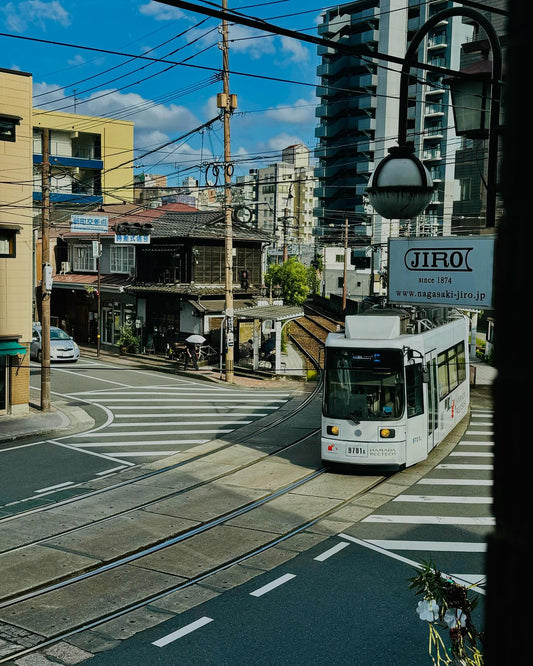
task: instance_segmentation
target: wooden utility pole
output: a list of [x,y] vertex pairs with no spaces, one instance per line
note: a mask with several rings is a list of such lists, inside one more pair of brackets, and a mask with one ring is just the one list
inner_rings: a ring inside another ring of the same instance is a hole
[[41,411],[50,411],[50,310],[51,288],[50,239],[50,130],[43,128],[42,133],[42,224],[41,228],[42,244],[41,314]]
[[[234,317],[233,294],[233,246],[231,181],[232,171],[230,133],[230,121],[231,115],[236,106],[236,96],[230,94],[229,83],[229,59],[228,26],[227,21],[223,17],[221,26],[222,42],[221,47],[223,58],[222,74],[223,78],[223,92],[217,96],[217,106],[223,110],[224,143],[224,193],[225,227],[225,333],[226,337],[225,372],[225,382],[233,382],[234,376]],[[227,0],[222,0],[222,10],[227,11]]]
[[342,306],[343,312],[345,315],[347,296],[347,268],[348,246],[348,220],[346,217],[345,221],[344,240],[344,258],[343,281],[343,287]]

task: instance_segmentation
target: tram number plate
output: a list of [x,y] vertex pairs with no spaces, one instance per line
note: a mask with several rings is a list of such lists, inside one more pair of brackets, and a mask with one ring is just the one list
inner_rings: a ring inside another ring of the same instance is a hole
[[346,455],[352,456],[363,457],[368,457],[368,449],[367,444],[358,444],[356,445],[347,445],[346,450]]

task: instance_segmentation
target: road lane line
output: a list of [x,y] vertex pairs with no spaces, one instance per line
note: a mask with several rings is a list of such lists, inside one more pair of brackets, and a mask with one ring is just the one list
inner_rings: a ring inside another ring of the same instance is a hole
[[213,621],[213,619],[205,616],[187,625],[153,642],[152,645],[159,647],[163,647],[170,643],[175,641],[192,632]]
[[342,550],[349,545],[347,542],[341,542],[314,558],[315,561],[320,561],[320,562],[324,561],[337,553]]
[[[193,440],[159,440],[149,441],[151,440],[135,441],[109,442],[84,442],[77,444],[73,444],[71,448],[78,450],[79,447],[99,448],[110,447],[130,447],[145,446],[147,447],[155,445],[171,444],[172,445],[195,444],[201,444],[206,443],[210,440],[204,439]],[[123,433],[127,435],[132,433]]]
[[255,597],[259,597],[284,584],[296,576],[293,574],[285,574],[279,578],[265,585],[250,593],[250,595]]
[[50,491],[54,491],[68,486],[74,485],[74,482],[71,481],[58,484],[48,487],[36,490],[34,491],[37,493],[46,493]]
[[[127,424],[121,423],[113,423],[108,426],[111,428],[136,427],[151,426],[158,425],[151,422],[144,421],[140,422],[128,422]],[[201,420],[201,425],[244,425],[252,423],[252,421],[229,421],[225,420],[217,421],[207,421]],[[165,421],[165,426],[171,426],[175,425],[182,426],[198,426],[199,421]]]
[[464,470],[462,471],[471,470],[475,470],[492,471],[494,466],[493,465],[473,464],[452,464],[444,463],[436,466],[435,469],[454,470]]

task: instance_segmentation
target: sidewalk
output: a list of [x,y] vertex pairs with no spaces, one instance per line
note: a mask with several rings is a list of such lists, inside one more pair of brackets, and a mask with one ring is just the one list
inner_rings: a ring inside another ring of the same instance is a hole
[[[82,407],[72,405],[66,400],[54,400],[50,412],[41,412],[40,407],[40,392],[31,388],[30,413],[25,415],[0,417],[0,444],[31,436],[62,436],[94,427],[94,421]],[[160,355],[150,354],[151,355],[136,354],[122,356],[118,352],[100,350],[99,361],[110,362],[125,366],[159,371],[227,385],[219,369],[213,366],[200,367],[198,371],[192,370],[185,371],[178,366],[177,362]],[[297,351],[291,350],[286,360],[287,376],[281,375],[277,378],[266,377],[262,378],[235,375],[232,385],[253,389],[269,389],[279,381],[283,382],[283,387],[290,390],[301,390],[302,382],[290,376],[289,370],[295,368],[295,374],[303,375],[303,362]],[[96,361],[98,358],[95,346],[80,346],[81,356],[79,362],[66,366],[71,370],[83,365],[84,360]]]

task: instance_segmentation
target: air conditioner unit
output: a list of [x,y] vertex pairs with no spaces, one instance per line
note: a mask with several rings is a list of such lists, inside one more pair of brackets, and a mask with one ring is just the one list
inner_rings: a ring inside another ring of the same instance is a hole
[[71,267],[70,262],[66,261],[62,262],[61,263],[61,267],[60,274],[64,274],[72,272],[71,271]]

